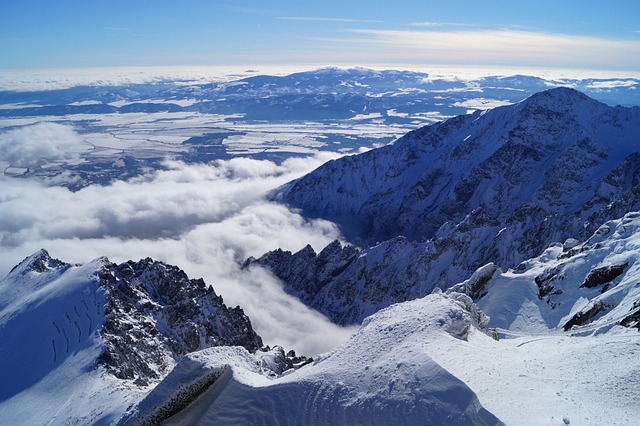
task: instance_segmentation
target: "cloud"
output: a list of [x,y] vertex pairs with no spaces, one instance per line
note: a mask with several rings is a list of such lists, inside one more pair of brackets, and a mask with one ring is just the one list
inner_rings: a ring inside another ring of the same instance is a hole
[[206,84],[212,81],[227,81],[253,75],[257,72],[276,75],[283,75],[308,69],[308,66],[279,64],[270,66],[259,66],[257,71],[255,63],[251,71],[247,71],[247,65],[212,66],[192,67],[187,66],[173,67],[119,67],[54,69],[0,70],[0,90],[19,91],[32,91],[65,89],[80,86],[112,86],[166,82],[175,82],[179,84]]
[[352,331],[331,324],[321,315],[284,293],[279,282],[262,269],[242,270],[239,265],[249,256],[256,257],[276,248],[297,251],[309,243],[318,250],[341,235],[333,223],[320,220],[307,220],[285,206],[265,201],[264,196],[267,191],[313,169],[335,155],[323,153],[320,157],[291,159],[279,165],[272,162],[238,158],[209,165],[187,165],[177,162],[167,163],[168,168],[134,180],[116,182],[108,186],[90,186],[73,193],[63,187],[48,187],[37,181],[0,176],[0,278],[25,257],[41,248],[46,248],[54,256],[70,263],[84,263],[104,255],[115,263],[149,257],[179,266],[192,278],[203,277],[230,306],[240,305],[251,318],[256,329],[268,344],[279,344],[310,356],[328,350],[346,339]]
[[423,22],[415,22],[410,24],[410,26],[421,27],[438,27],[449,26],[470,27],[477,27],[481,25],[477,24],[459,23],[447,22],[425,21]]
[[69,160],[79,158],[79,154],[89,149],[82,138],[72,127],[56,123],[45,122],[35,124],[14,129],[0,134],[0,162],[4,162],[11,166],[24,168],[33,167],[60,160]]
[[624,87],[635,90],[638,85],[637,81],[633,80],[609,80],[605,81],[595,81],[585,86],[586,87],[592,89],[609,89],[624,88]]
[[432,63],[537,66],[545,66],[577,68],[623,68],[634,69],[640,66],[640,40],[632,39],[613,39],[509,29],[499,30],[495,29],[443,31],[430,30],[418,31],[393,30],[353,29],[348,31],[361,37],[343,39],[344,43],[378,49],[382,58],[394,52],[393,56],[399,60],[428,62]]
[[305,21],[331,22],[348,23],[381,23],[384,21],[374,20],[366,20],[343,18],[337,18],[315,17],[291,16],[285,16],[277,18],[282,20]]

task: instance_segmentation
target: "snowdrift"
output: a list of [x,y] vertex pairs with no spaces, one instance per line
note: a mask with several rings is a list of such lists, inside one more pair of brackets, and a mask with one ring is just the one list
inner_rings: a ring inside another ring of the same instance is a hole
[[[148,402],[137,407],[138,415],[127,417],[123,424],[133,424],[154,414],[152,407],[165,405],[184,390],[177,384],[193,382],[193,370],[200,371],[200,377],[217,372],[220,376],[212,386],[184,411],[168,419],[165,424],[366,424],[370,425],[411,424],[488,425],[501,424],[498,418],[483,408],[473,391],[442,367],[428,355],[428,347],[445,335],[462,342],[471,335],[478,334],[491,341],[481,330],[489,319],[475,308],[470,298],[461,294],[435,294],[424,298],[390,307],[370,317],[347,343],[328,354],[318,357],[314,363],[275,380],[269,380],[262,375],[248,353],[239,353],[236,348],[215,348],[187,356],[176,367],[166,380],[149,395]],[[173,392],[167,390],[173,386]]]

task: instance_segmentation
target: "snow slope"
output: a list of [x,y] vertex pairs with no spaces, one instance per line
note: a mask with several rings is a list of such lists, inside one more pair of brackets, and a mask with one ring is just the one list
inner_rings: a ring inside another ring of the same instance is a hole
[[[524,260],[540,254],[551,243],[569,238],[586,239],[602,223],[640,208],[640,108],[609,107],[572,89],[558,88],[536,94],[517,104],[457,117],[412,132],[390,145],[361,154],[330,161],[311,173],[280,188],[271,195],[312,217],[321,217],[339,222],[349,240],[362,243],[366,248],[357,254],[346,252],[332,265],[320,265],[322,252],[335,250],[329,246],[317,255],[307,250],[294,254],[272,252],[253,262],[265,266],[283,281],[287,290],[340,324],[359,323],[364,317],[389,304],[424,296],[437,287],[447,288],[467,278],[479,267],[491,261],[503,268],[514,267]],[[304,278],[304,269],[315,271]]]
[[[632,212],[621,218],[604,223],[585,243],[570,239],[563,244],[553,244],[539,256],[504,272],[491,263],[480,269],[468,280],[448,291],[463,291],[477,298],[477,305],[491,317],[489,324],[503,339],[498,343],[453,347],[446,344],[435,346],[430,355],[474,390],[485,407],[509,424],[527,425],[564,424],[564,419],[574,424],[605,424],[636,425],[640,412],[637,400],[640,395],[640,366],[637,362],[640,347],[640,213]],[[471,362],[474,368],[465,368]]]
[[[598,335],[619,328],[618,323],[640,331],[640,212],[630,212],[622,218],[604,223],[586,242],[569,241],[564,244],[554,244],[537,257],[524,262],[514,269],[503,272],[498,269],[484,282],[477,303],[492,319],[492,326],[515,332],[532,333],[541,333],[569,331],[575,335],[593,334]],[[452,289],[469,292],[472,282],[468,281]]]
[[637,361],[640,350],[640,336],[636,331],[625,329],[615,333],[583,337],[557,334],[527,335],[495,341],[476,334],[471,335],[468,342],[438,341],[429,346],[428,354],[445,369],[462,381],[474,391],[485,408],[493,413],[508,425],[534,426],[555,425],[636,425],[640,414],[640,408],[637,403],[640,392],[640,367]]
[[127,407],[137,402],[159,382],[185,353],[218,345],[242,345],[251,350],[259,349],[263,342],[253,330],[249,321],[240,308],[227,308],[218,295],[201,280],[191,280],[178,268],[148,259],[116,265],[104,257],[83,265],[71,265],[52,258],[44,249],[22,261],[0,283],[0,424],[111,424],[121,417]]
[[376,424],[384,425],[452,424],[563,425],[636,424],[640,409],[637,403],[640,386],[640,368],[636,362],[640,347],[640,335],[633,329],[616,326],[607,333],[595,335],[574,335],[562,332],[533,333],[521,331],[516,337],[494,339],[485,332],[488,319],[465,295],[451,291],[447,294],[438,292],[416,300],[394,305],[370,316],[348,342],[297,371],[289,371],[279,378],[266,378],[252,355],[241,349],[213,348],[186,356],[172,372],[122,424],[136,424],[158,413],[157,407],[171,406],[190,385],[214,374],[216,381],[189,406],[163,421],[164,425],[219,424]]
[[98,273],[105,264],[105,259],[100,259],[82,266],[73,266],[51,259],[43,250],[19,264],[0,284],[0,395],[0,424],[65,424],[69,422],[109,424],[135,399],[138,392],[134,386],[103,376],[103,372],[94,368],[95,362],[104,348],[97,332],[104,323],[105,288],[101,288]]
[[233,348],[216,348],[189,355],[182,360],[164,382],[146,398],[154,404],[141,404],[138,416],[127,419],[132,424],[145,417],[145,406],[158,406],[158,401],[168,400],[168,387],[180,392],[178,384],[185,381],[176,377],[187,376],[192,383],[195,370],[202,376],[215,371],[220,375],[212,387],[184,411],[169,419],[163,424],[368,424],[372,425],[409,424],[490,425],[501,424],[497,418],[482,407],[475,395],[465,384],[444,369],[427,354],[431,341],[447,336],[464,343],[471,335],[480,334],[492,340],[476,327],[483,328],[487,318],[474,308],[470,298],[461,294],[450,295],[438,294],[385,309],[368,319],[349,341],[328,354],[318,357],[314,363],[276,379],[269,380],[262,375],[246,351],[242,354]]

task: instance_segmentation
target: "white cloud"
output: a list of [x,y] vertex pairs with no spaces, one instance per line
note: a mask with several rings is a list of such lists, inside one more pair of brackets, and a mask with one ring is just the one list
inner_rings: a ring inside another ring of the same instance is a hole
[[419,60],[424,63],[458,63],[491,65],[552,66],[556,68],[596,68],[600,69],[619,68],[636,69],[640,64],[640,41],[633,39],[626,40],[517,30],[474,30],[440,31],[432,30],[418,31],[353,29],[349,31],[362,37],[356,39],[350,38],[342,39],[345,44],[375,47],[380,52],[380,56],[388,57],[393,52],[392,57],[407,61]]
[[592,89],[608,89],[623,88],[636,89],[638,82],[631,80],[608,80],[606,81],[599,81],[593,82],[585,86],[586,87]]
[[453,103],[453,106],[468,108],[471,110],[483,110],[492,109],[497,107],[511,104],[511,102],[503,100],[496,99],[480,98],[471,98],[460,102]]
[[308,221],[284,206],[268,202],[263,198],[266,192],[314,168],[329,158],[327,153],[323,157],[291,159],[280,165],[267,161],[235,159],[210,165],[187,166],[179,162],[169,163],[169,170],[155,172],[148,176],[107,186],[91,186],[74,193],[62,187],[48,187],[34,181],[0,176],[0,277],[23,258],[41,248],[46,248],[54,256],[70,263],[83,263],[104,255],[116,262],[149,257],[179,266],[192,278],[203,277],[230,306],[240,305],[250,317],[267,344],[279,344],[309,355],[328,350],[348,337],[351,331],[336,326],[295,299],[285,294],[276,279],[260,269],[242,270],[238,264],[250,256],[256,257],[276,248],[297,251],[309,243],[318,250],[340,235],[334,224],[320,220]]
[[56,123],[43,122],[10,130],[4,133],[0,133],[0,161],[14,167],[33,167],[60,160],[69,160],[79,158],[79,153],[89,149],[82,138],[72,127]]
[[0,70],[0,90],[21,91],[32,91],[65,89],[80,86],[112,86],[173,81],[179,84],[206,84],[212,81],[227,81],[245,77],[259,73],[266,73],[274,75],[283,75],[307,69],[309,66],[293,65],[263,65],[248,71],[245,65],[213,66],[189,67],[185,66],[163,67],[113,67],[91,68],[49,69],[10,70]]

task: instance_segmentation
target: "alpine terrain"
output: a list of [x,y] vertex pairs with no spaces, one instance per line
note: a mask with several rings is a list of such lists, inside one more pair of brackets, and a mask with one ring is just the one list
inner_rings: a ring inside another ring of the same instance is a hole
[[445,289],[463,280],[480,267],[491,261],[503,268],[514,267],[524,260],[539,255],[550,243],[571,238],[585,240],[604,222],[640,208],[640,108],[610,107],[569,88],[557,88],[536,94],[517,104],[457,117],[413,131],[389,145],[358,155],[344,157],[328,162],[311,173],[276,190],[270,196],[300,210],[309,217],[319,217],[338,222],[348,240],[366,248],[358,250],[335,242],[317,254],[309,247],[295,254],[277,250],[246,263],[266,266],[284,281],[287,290],[340,324],[360,323],[365,317],[390,304],[423,296],[438,288]]
[[281,280],[284,290],[341,325],[357,325],[348,341],[328,352],[305,357],[278,346],[266,346],[240,307],[230,308],[203,279],[191,279],[177,267],[148,258],[116,264],[103,257],[82,265],[66,264],[42,250],[22,261],[0,283],[0,424],[201,425],[225,424],[500,425],[636,425],[640,416],[640,237],[640,107],[610,107],[567,87],[540,92],[516,104],[461,116],[418,129],[384,147],[328,162],[316,170],[271,192],[269,196],[311,217],[332,220],[340,226],[347,242],[335,240],[317,253],[310,245],[294,253],[280,249],[244,261],[243,268],[265,268]]
[[[223,345],[240,346],[254,352],[262,347],[262,340],[253,330],[250,321],[239,307],[229,308],[224,305],[222,298],[201,280],[191,280],[178,268],[148,259],[115,265],[103,257],[85,265],[71,265],[50,257],[44,249],[21,262],[0,283],[0,365],[0,424],[45,424],[52,422],[108,423],[115,420],[118,413],[166,375],[183,355],[201,349]],[[43,399],[34,407],[34,396]]]

